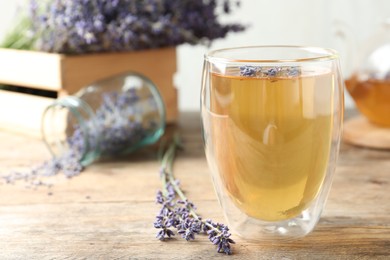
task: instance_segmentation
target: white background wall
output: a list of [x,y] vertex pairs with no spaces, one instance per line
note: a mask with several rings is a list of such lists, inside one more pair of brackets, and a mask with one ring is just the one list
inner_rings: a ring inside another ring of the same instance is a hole
[[[231,34],[227,38],[215,41],[210,48],[203,46],[195,46],[183,45],[178,48],[178,72],[175,79],[175,83],[179,90],[179,105],[181,110],[198,110],[202,61],[204,53],[212,49],[246,45],[254,45],[275,44],[310,45],[334,48],[340,52],[343,66],[344,77],[350,73],[351,65],[347,65],[347,50],[350,49],[334,36],[337,21],[343,21],[350,29],[351,35],[355,35],[358,46],[371,35],[385,18],[390,17],[390,0],[278,0],[241,0],[241,6],[231,17],[223,17],[224,20],[234,20],[250,25],[246,32],[237,34]],[[18,2],[23,4],[24,0],[0,0],[0,40],[12,23],[12,19],[18,11]],[[351,100],[347,94],[346,99],[347,106],[354,106]]]

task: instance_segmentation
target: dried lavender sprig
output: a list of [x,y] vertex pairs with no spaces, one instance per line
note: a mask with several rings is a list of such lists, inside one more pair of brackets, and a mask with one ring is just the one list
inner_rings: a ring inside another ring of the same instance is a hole
[[173,176],[173,164],[177,148],[180,146],[180,141],[176,135],[173,141],[165,153],[162,160],[160,172],[160,176],[162,183],[163,191],[158,191],[156,201],[163,206],[156,218],[154,225],[155,228],[160,229],[156,237],[161,240],[175,236],[171,228],[176,228],[178,234],[188,241],[195,239],[195,235],[202,232],[207,233],[210,241],[217,246],[217,251],[223,253],[230,255],[232,253],[230,244],[235,243],[230,237],[229,228],[222,224],[214,223],[210,220],[205,221],[196,213],[196,209],[193,203],[189,201],[179,186],[179,181]]

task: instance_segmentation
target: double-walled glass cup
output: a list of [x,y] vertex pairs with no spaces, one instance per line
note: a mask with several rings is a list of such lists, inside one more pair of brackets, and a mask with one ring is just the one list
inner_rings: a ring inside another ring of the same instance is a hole
[[337,53],[332,50],[313,47],[283,46],[257,46],[216,50],[205,55],[202,83],[201,100],[201,111],[205,149],[215,189],[226,218],[231,228],[238,234],[248,239],[286,239],[304,236],[312,231],[319,219],[329,192],[338,154],[343,116],[343,85]]

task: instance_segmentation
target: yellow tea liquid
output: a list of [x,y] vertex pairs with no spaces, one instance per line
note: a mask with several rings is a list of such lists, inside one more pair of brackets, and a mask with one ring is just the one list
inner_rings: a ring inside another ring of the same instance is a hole
[[328,162],[331,142],[332,114],[334,83],[332,74],[326,73],[312,75],[303,75],[292,78],[259,78],[235,76],[223,76],[216,74],[212,74],[211,79],[209,116],[210,120],[212,146],[214,159],[223,184],[229,195],[236,205],[248,215],[255,218],[268,221],[275,221],[288,219],[297,215],[307,208],[317,195],[324,180]]
[[390,79],[386,80],[368,79],[363,81],[359,80],[357,75],[353,75],[350,79],[346,80],[346,88],[353,98],[359,110],[372,122],[383,126],[390,127]]

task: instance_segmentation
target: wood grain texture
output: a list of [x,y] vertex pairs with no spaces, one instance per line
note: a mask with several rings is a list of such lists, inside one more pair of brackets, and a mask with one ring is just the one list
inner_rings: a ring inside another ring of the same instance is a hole
[[[0,185],[0,259],[390,259],[390,152],[377,150],[361,149],[343,143],[332,189],[323,215],[316,229],[306,237],[288,242],[249,242],[232,234],[237,243],[233,247],[234,255],[226,256],[218,253],[205,236],[199,236],[196,241],[187,242],[177,236],[172,241],[162,242],[155,240],[156,231],[152,224],[159,208],[154,201],[156,192],[160,186],[158,171],[159,165],[155,159],[155,148],[144,149],[135,155],[113,161],[104,161],[94,164],[79,176],[72,179],[65,179],[60,176],[51,179],[55,184],[51,189],[41,188],[36,190],[26,189],[23,184],[9,185]],[[208,168],[204,154],[201,139],[199,114],[185,114],[181,115],[180,128],[184,141],[185,150],[181,151],[175,165],[176,174],[187,194],[197,206],[200,214],[205,217],[224,222],[222,213],[213,190]],[[36,139],[0,132],[0,172],[28,167],[48,156],[44,146]]]

